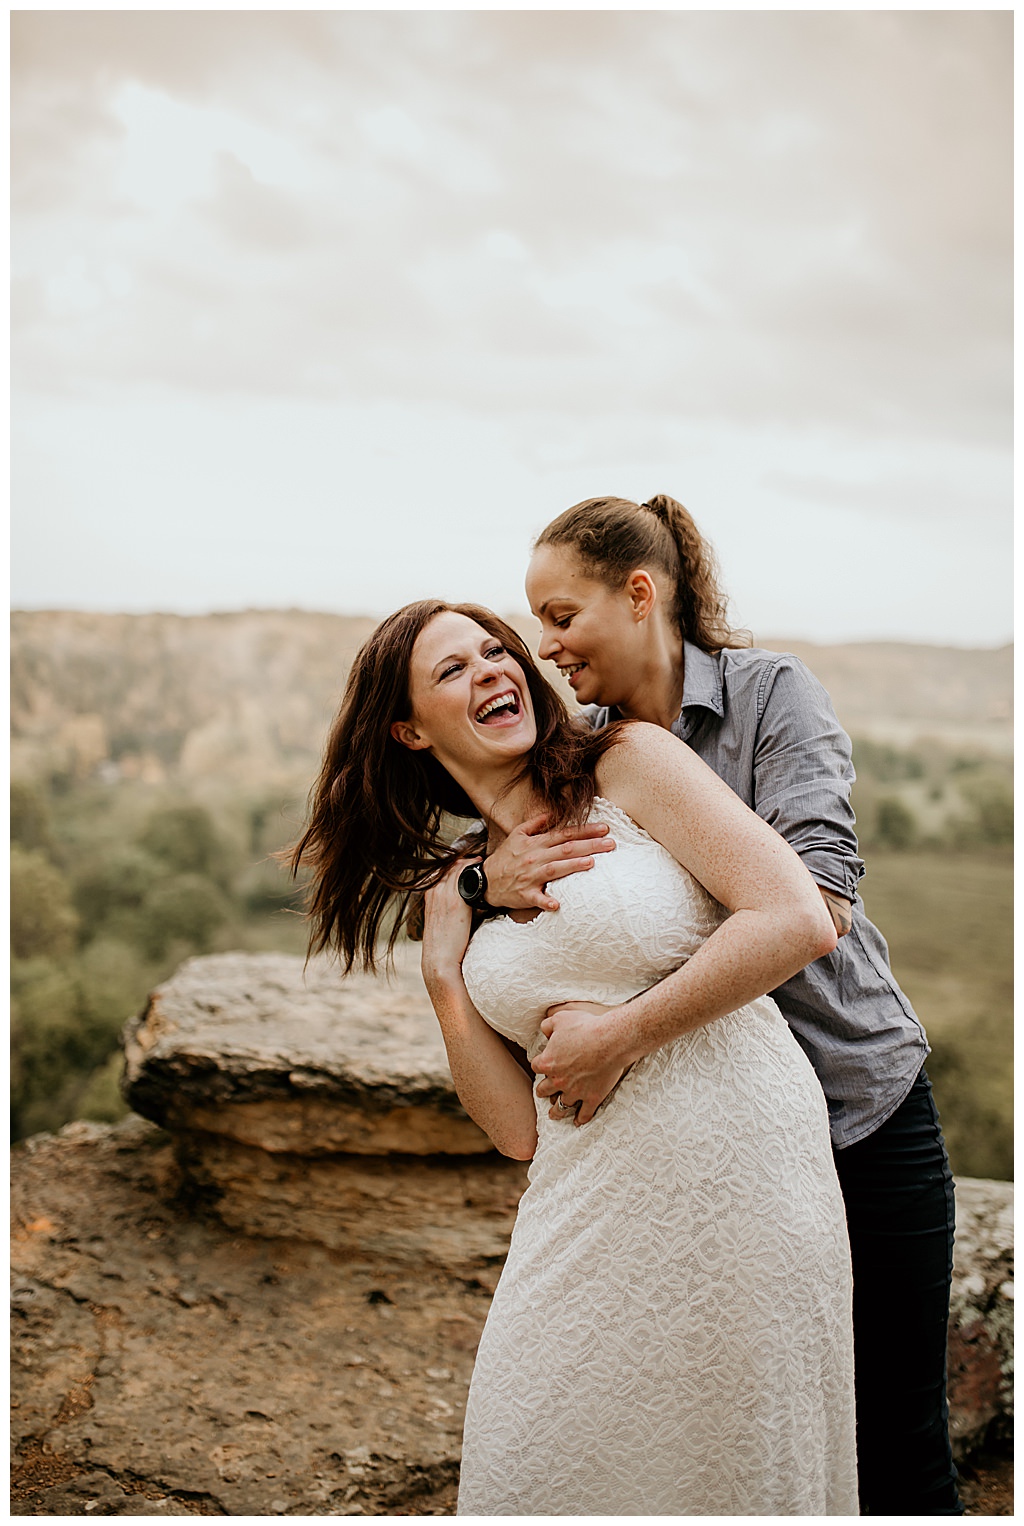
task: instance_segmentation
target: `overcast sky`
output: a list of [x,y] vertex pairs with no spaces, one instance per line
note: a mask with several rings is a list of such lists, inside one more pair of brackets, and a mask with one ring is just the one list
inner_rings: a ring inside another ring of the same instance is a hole
[[288,606],[377,614],[427,594],[523,609],[522,578],[532,536],[569,504],[595,494],[678,496],[718,550],[736,619],[763,636],[997,644],[1010,638],[1011,12],[49,12],[13,13],[14,605],[179,612]]

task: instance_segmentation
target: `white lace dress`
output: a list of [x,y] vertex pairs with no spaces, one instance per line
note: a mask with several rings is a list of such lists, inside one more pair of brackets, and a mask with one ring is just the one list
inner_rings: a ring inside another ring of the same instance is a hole
[[[587,1126],[548,1119],[548,1102],[538,1105],[539,1141],[508,1255],[481,1341],[467,1407],[458,1513],[474,1515],[853,1515],[857,1514],[850,1265],[842,1198],[833,1166],[824,1098],[810,1065],[772,1000],[764,997],[640,1060]],[[468,991],[487,1022],[535,1055],[544,1044],[538,1028],[549,1004],[572,998],[618,1004],[681,966],[726,914],[672,856],[612,803],[598,798],[590,819],[609,822],[618,845],[589,871],[558,882],[561,910],[524,924],[494,918],[476,931],[463,964]]]

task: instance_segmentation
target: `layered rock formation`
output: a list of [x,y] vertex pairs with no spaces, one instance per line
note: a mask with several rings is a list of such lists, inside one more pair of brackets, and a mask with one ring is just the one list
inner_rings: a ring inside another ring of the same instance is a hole
[[366,1256],[476,1270],[502,1261],[525,1180],[525,1165],[502,1158],[461,1108],[448,1070],[444,1047],[418,972],[418,949],[400,946],[392,980],[353,974],[343,981],[334,963],[279,955],[223,955],[191,960],[153,994],[144,1015],[127,1029],[125,1093],[135,1110],[172,1132],[186,1173],[228,1225],[258,1234],[295,1235]]

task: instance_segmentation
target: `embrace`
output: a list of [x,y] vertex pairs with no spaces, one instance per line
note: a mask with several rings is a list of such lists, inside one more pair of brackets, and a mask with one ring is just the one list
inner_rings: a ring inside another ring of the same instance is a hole
[[[728,626],[710,550],[683,506],[663,495],[641,506],[618,498],[588,500],[563,513],[537,538],[525,589],[542,629],[539,654],[568,676],[583,713],[572,717],[511,627],[481,607],[422,600],[385,619],[355,658],[292,866],[310,866],[311,947],[372,968],[383,938],[390,953],[412,901],[426,891],[422,965],[461,1101],[501,1152],[532,1162],[510,1249],[479,1347],[467,1411],[458,1513],[476,1515],[820,1515],[961,1513],[947,1434],[945,1347],[953,1232],[952,1182],[924,1063],[928,1043],[855,892],[862,873],[850,806],[851,750],[824,690],[795,657],[747,647]],[[452,844],[452,817],[471,830]]]

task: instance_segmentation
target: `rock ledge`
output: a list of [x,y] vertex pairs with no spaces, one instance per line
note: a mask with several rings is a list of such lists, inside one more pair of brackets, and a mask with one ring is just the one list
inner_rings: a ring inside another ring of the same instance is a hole
[[525,1165],[503,1158],[460,1106],[448,1068],[444,1047],[419,971],[419,950],[407,945],[398,949],[394,979],[340,975],[334,962],[277,955],[226,954],[190,960],[154,992],[144,1013],[125,1030],[125,1093],[133,1109],[170,1131],[185,1175],[227,1225],[254,1234],[296,1236],[354,1254],[478,1270],[503,1261],[525,1179]]
[[146,1011],[125,1028],[126,1094],[136,1111],[170,1130],[211,1132],[268,1150],[307,1154],[351,1153],[481,1154],[494,1148],[461,1107],[448,1069],[444,1048],[420,975],[418,949],[400,946],[393,980],[356,974],[343,978],[333,961],[274,954],[224,954],[191,959],[151,995]]

